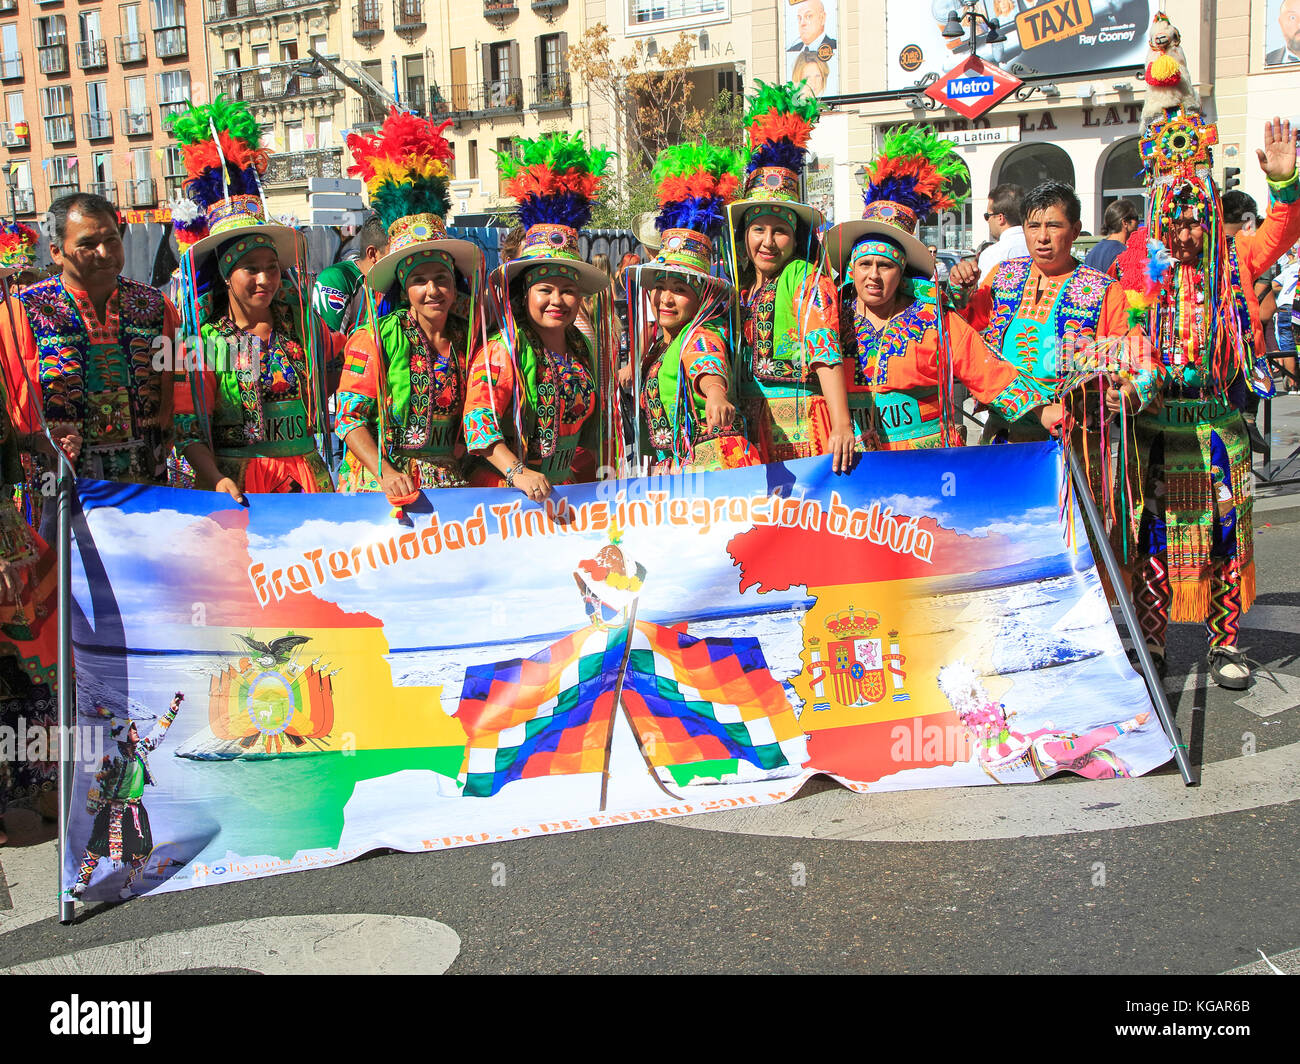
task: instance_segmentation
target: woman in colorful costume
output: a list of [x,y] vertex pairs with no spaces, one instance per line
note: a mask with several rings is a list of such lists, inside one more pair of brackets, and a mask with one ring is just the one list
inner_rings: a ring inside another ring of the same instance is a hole
[[945,308],[941,322],[936,306],[935,263],[930,250],[914,235],[918,222],[933,212],[952,209],[965,199],[952,193],[952,184],[966,171],[951,142],[922,127],[904,127],[890,132],[869,171],[863,219],[835,225],[823,238],[827,254],[844,287],[840,304],[840,337],[850,412],[862,437],[889,451],[961,445],[959,413],[952,402],[952,380],[961,380],[979,400],[1013,421],[1037,407],[1044,425],[1059,421],[1062,409],[1016,368],[992,354],[974,328]]
[[[29,528],[12,499],[15,486],[24,482],[18,437],[9,415],[9,396],[12,390],[7,366],[0,378],[0,729],[10,737],[25,732],[34,738],[39,730],[57,727],[57,632],[55,622],[57,579],[54,552]],[[0,846],[6,841],[3,825],[5,808],[14,801],[35,799],[39,812],[53,817],[56,803],[57,765],[53,758],[37,762],[25,756],[28,745],[9,741],[0,760]],[[27,226],[0,224],[0,283],[27,268],[39,236]]]
[[[1250,443],[1241,413],[1255,369],[1246,358],[1255,280],[1300,237],[1300,187],[1296,173],[1296,136],[1289,124],[1276,119],[1265,127],[1264,149],[1257,153],[1270,187],[1272,202],[1266,219],[1251,233],[1225,236],[1219,195],[1213,179],[1211,149],[1218,132],[1193,105],[1166,109],[1146,128],[1142,146],[1151,193],[1147,229],[1137,230],[1115,270],[1145,322],[1160,365],[1138,376],[1132,386],[1142,407],[1135,420],[1137,456],[1128,466],[1128,497],[1143,500],[1137,523],[1133,591],[1143,635],[1158,664],[1163,664],[1167,621],[1205,622],[1210,645],[1207,663],[1217,685],[1244,690],[1252,673],[1237,644],[1240,618],[1255,598]],[[1152,283],[1148,237],[1161,258],[1173,258],[1163,283]]]
[[[661,208],[654,225],[664,236],[659,254],[651,263],[628,269],[632,364],[640,370],[634,383],[639,397],[641,452],[650,454],[652,473],[713,470],[761,464],[761,457],[744,435],[743,422],[732,401],[732,350],[728,337],[732,287],[710,273],[714,238],[724,222],[724,208],[737,190],[745,161],[739,152],[705,143],[675,146],[661,152],[652,171]],[[648,304],[650,321],[642,321]]]
[[389,230],[389,251],[373,265],[365,281],[377,299],[396,282],[395,310],[354,332],[348,339],[335,430],[348,449],[340,473],[340,491],[382,491],[396,504],[422,488],[465,486],[462,426],[469,348],[483,327],[483,255],[471,242],[445,238],[451,146],[442,135],[446,126],[393,109],[378,132],[368,137],[352,133],[347,142],[357,163],[349,172],[365,179],[371,204]]
[[760,82],[745,119],[752,151],[747,167],[744,196],[727,206],[732,274],[740,294],[741,363],[737,382],[742,414],[765,462],[776,462],[831,453],[835,470],[848,469],[854,448],[854,434],[842,376],[834,284],[815,233],[825,220],[820,211],[799,201],[799,181],[809,136],[819,112],[818,101],[792,84],[771,87]]
[[325,424],[319,375],[323,349],[342,348],[342,339],[317,321],[299,284],[306,257],[305,238],[290,227],[267,223],[261,181],[269,156],[260,146],[260,128],[246,106],[218,96],[213,103],[174,116],[171,128],[183,151],[188,178],[184,186],[185,197],[172,203],[173,222],[181,255],[181,300],[187,335],[200,335],[204,369],[177,383],[177,447],[192,467],[200,488],[224,491],[242,503],[244,492],[331,492],[334,485],[314,440]]
[[519,202],[519,218],[527,228],[519,257],[501,266],[502,327],[471,360],[464,423],[466,447],[481,460],[469,478],[474,486],[513,486],[535,501],[547,497],[553,485],[573,482],[579,447],[593,455],[602,454],[598,356],[612,330],[597,323],[597,342],[594,346],[575,325],[582,297],[609,287],[609,275],[580,259],[577,232],[590,219],[591,205],[611,153],[586,147],[580,134],[552,134],[535,140],[515,140],[514,154],[499,157],[504,190]]

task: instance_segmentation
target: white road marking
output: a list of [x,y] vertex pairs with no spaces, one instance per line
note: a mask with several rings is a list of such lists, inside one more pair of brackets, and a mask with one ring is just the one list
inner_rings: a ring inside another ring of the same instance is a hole
[[1253,685],[1244,696],[1236,700],[1236,704],[1261,718],[1276,715],[1300,705],[1300,677],[1282,673],[1267,672],[1262,669],[1255,669]]
[[1203,766],[1201,787],[1186,788],[1177,774],[1100,781],[1074,780],[1053,785],[1014,785],[855,794],[839,787],[772,806],[696,815],[661,821],[668,826],[755,835],[884,842],[963,841],[1061,835],[1138,827],[1259,808],[1298,800],[1295,780],[1300,777],[1300,743]]
[[1223,975],[1249,975],[1300,974],[1300,948],[1280,953],[1267,955],[1258,949],[1262,959],[1228,971]]
[[460,939],[447,925],[421,917],[362,914],[282,916],[233,922],[166,933],[92,948],[0,970],[3,974],[140,975],[203,968],[240,968],[267,974],[373,974],[432,975],[444,973],[459,953]]

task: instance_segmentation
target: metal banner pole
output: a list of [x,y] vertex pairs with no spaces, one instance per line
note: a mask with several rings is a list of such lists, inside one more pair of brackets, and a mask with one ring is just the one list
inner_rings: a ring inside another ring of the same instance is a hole
[[57,647],[58,705],[61,735],[59,777],[59,840],[58,851],[59,921],[65,924],[72,922],[76,904],[61,889],[62,874],[67,862],[68,836],[75,760],[76,714],[75,684],[72,655],[71,554],[72,501],[75,490],[75,481],[70,463],[60,448],[55,448],[61,468],[58,483],[57,538],[58,588],[58,632]]
[[1092,533],[1091,544],[1101,554],[1128,631],[1132,640],[1151,700],[1170,743],[1174,758],[1186,786],[1196,786],[1200,783],[1187,757],[1187,747],[1174,720],[1160,678],[1141,631],[1123,570],[1114,554],[1088,483],[1075,462],[1068,440],[1062,447],[1065,463],[1088,526]]

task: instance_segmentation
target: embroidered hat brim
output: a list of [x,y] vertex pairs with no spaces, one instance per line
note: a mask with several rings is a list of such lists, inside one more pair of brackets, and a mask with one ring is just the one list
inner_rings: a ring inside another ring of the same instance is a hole
[[515,277],[533,267],[546,266],[562,266],[570,269],[575,272],[571,278],[583,295],[593,295],[602,291],[611,286],[612,282],[608,272],[580,259],[571,259],[559,256],[535,256],[526,258],[517,258],[509,261],[502,268],[504,276],[504,283],[507,289]]
[[916,237],[889,223],[873,220],[857,219],[834,226],[823,235],[823,246],[836,275],[843,281],[848,281],[845,272],[854,246],[865,236],[878,235],[888,238],[904,248],[909,270],[917,271],[928,277],[934,276],[935,268],[934,257],[925,244]]
[[307,243],[304,235],[291,227],[270,223],[264,223],[231,229],[211,234],[190,245],[188,250],[196,265],[224,244],[237,238],[254,232],[271,238],[280,264],[285,267],[307,266]]
[[387,292],[397,277],[399,267],[402,261],[425,250],[437,249],[444,252],[451,257],[461,275],[471,281],[482,258],[482,253],[478,246],[469,241],[455,238],[442,238],[405,245],[396,251],[391,251],[377,261],[366,276],[366,284],[377,293]]
[[817,230],[825,223],[824,214],[818,209],[810,205],[795,201],[773,198],[758,198],[734,201],[727,206],[728,225],[734,235],[737,245],[737,250],[743,254],[743,234],[747,226],[746,217],[752,209],[764,207],[777,207],[792,212],[812,230]]

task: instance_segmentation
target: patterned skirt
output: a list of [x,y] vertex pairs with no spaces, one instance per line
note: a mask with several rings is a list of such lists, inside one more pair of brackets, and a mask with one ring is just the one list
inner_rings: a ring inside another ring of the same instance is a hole
[[[389,460],[391,465],[414,479],[417,487],[421,490],[454,487],[463,487],[469,485],[464,472],[465,460],[451,455],[424,457],[409,455],[400,455],[394,460]],[[340,468],[338,491],[345,493],[372,492],[381,491],[378,479],[349,450]]]
[[830,432],[830,418],[827,403],[821,395],[780,387],[774,387],[768,391],[743,396],[739,404],[764,463],[782,462],[826,453]]
[[1176,622],[1201,622],[1209,616],[1215,567],[1236,560],[1241,579],[1241,612],[1247,611],[1255,599],[1256,579],[1253,552],[1253,501],[1250,442],[1242,415],[1223,400],[1166,400],[1161,410],[1142,414],[1135,420],[1139,459],[1130,470],[1130,490],[1141,490],[1143,508],[1137,532],[1137,563],[1145,556],[1165,554],[1172,593],[1169,618]]
[[269,457],[263,456],[245,457],[216,453],[216,464],[220,472],[234,481],[242,493],[331,493],[335,490],[333,481],[320,455],[314,450],[305,454],[288,457]]
[[137,801],[105,801],[97,812],[86,848],[89,853],[102,857],[106,856],[118,863],[148,857],[153,848],[152,836],[147,811],[142,802]]

